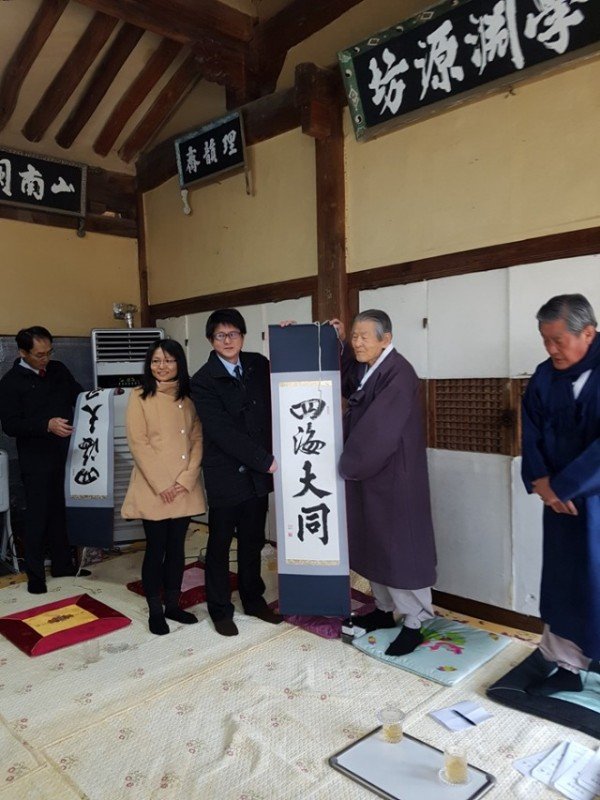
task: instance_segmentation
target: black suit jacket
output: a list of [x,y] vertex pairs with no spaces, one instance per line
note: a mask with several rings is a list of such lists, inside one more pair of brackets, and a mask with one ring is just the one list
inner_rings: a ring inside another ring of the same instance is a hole
[[206,364],[196,372],[191,381],[191,393],[203,428],[203,454],[202,467],[209,506],[216,507],[232,506],[256,496],[266,496],[272,489],[272,476],[268,471],[273,461],[271,433],[270,378],[268,359],[257,353],[239,353],[244,377],[242,382],[231,376],[213,350]]
[[35,372],[20,365],[18,358],[12,367],[0,381],[0,421],[5,434],[16,438],[20,467],[23,474],[41,474],[64,468],[69,439],[59,437],[47,431],[48,421],[54,417],[64,418],[72,422],[73,410],[78,394],[83,390],[65,365],[58,361],[51,360],[47,366],[46,376],[42,378]]

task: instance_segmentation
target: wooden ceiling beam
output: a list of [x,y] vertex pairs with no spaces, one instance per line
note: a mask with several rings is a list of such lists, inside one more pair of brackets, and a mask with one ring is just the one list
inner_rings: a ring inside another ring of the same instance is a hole
[[98,155],[107,156],[128,121],[174,60],[182,48],[181,44],[168,39],[163,39],[142,70],[137,76],[114,108],[93,145],[93,149]]
[[[75,236],[80,224],[79,218],[73,216],[37,210],[0,205],[0,219],[8,219],[33,224],[37,224],[73,230],[73,235]],[[85,221],[85,233],[98,233],[135,239],[138,234],[137,219],[124,219],[119,216],[91,214],[86,214]]]
[[205,79],[226,87],[239,90],[246,86],[248,48],[241,49],[228,47],[212,37],[206,35],[191,45],[191,49],[197,60],[202,66]]
[[96,213],[113,212],[117,213],[124,217],[132,219],[136,219],[137,197],[137,181],[135,176],[94,167],[88,167],[87,176],[87,202],[88,210]]
[[85,31],[52,81],[22,129],[22,133],[28,141],[37,142],[41,140],[48,128],[56,118],[83,78],[89,68],[106,43],[117,24],[117,19],[98,13],[93,17]]
[[73,143],[95,111],[127,59],[146,31],[126,23],[121,28],[96,69],[89,83],[85,92],[67,119],[63,124],[55,138],[56,142],[63,148],[68,149]]
[[359,4],[363,0],[321,0],[317,3],[313,0],[294,0],[271,18],[257,26],[252,45],[256,52],[259,63],[262,92],[267,93],[274,91],[288,51],[293,47],[335,20],[353,7]]
[[190,44],[208,34],[216,34],[246,43],[252,38],[254,26],[254,18],[218,0],[78,0],[81,4],[115,17],[121,20],[185,44]]
[[192,54],[183,63],[160,92],[153,104],[117,153],[124,162],[130,162],[154,137],[167,121],[177,106],[203,73],[203,69]]
[[295,102],[300,111],[301,126],[304,133],[318,140],[325,140],[336,132],[340,110],[346,102],[343,84],[339,69],[323,69],[312,63],[297,64],[295,71],[295,89],[296,93]]
[[0,131],[4,128],[14,112],[23,83],[39,53],[47,40],[67,5],[70,0],[43,0],[33,20],[18,45],[13,55],[5,68],[0,84]]

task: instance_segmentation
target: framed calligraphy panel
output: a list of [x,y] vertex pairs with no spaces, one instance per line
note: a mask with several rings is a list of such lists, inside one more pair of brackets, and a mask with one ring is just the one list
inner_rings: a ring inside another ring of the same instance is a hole
[[0,149],[0,203],[16,206],[34,208],[62,214],[85,217],[86,209],[86,195],[87,167],[81,164],[45,157],[41,157],[8,149]]
[[600,3],[596,0],[448,0],[440,5],[425,11],[338,54],[356,138],[366,138],[385,128],[412,121],[435,110],[430,107],[443,102],[439,109],[512,83],[550,67],[600,50]]
[[236,112],[211,122],[195,131],[178,138],[175,142],[175,147],[180,186],[185,188],[199,181],[206,180],[234,170],[243,169],[245,165],[245,147],[242,117],[240,112]]

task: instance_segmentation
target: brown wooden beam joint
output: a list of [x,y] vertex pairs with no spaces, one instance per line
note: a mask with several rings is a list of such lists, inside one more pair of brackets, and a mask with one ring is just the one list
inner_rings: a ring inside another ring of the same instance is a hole
[[301,126],[304,133],[316,139],[322,140],[337,132],[340,116],[340,110],[343,105],[343,97],[341,80],[337,71],[323,69],[310,62],[297,65],[295,73],[295,102],[300,111]]

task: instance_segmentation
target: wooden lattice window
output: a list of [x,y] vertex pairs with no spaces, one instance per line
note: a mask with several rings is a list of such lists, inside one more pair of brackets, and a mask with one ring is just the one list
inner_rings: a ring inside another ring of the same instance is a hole
[[480,378],[476,379],[436,379],[428,382],[428,446],[442,449],[514,455],[516,414],[514,390],[509,379],[499,378]]

